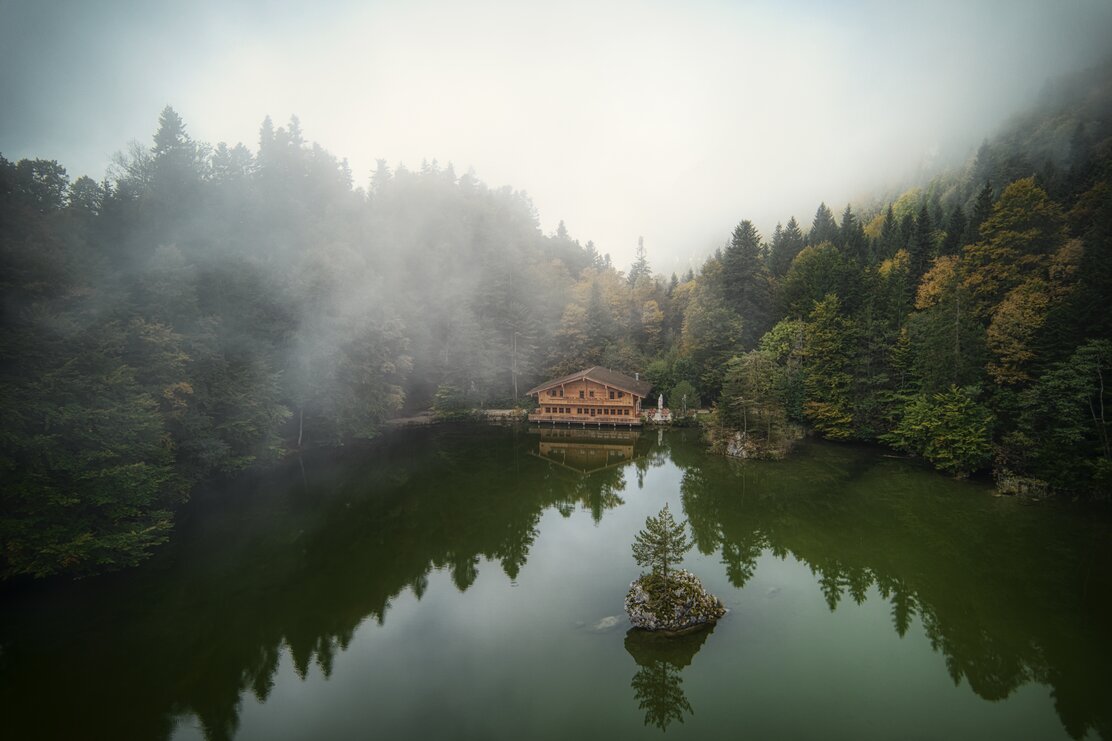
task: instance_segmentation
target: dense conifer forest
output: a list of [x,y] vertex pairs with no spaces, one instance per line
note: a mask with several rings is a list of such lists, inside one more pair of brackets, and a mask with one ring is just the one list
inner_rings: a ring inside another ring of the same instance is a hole
[[1051,87],[1038,109],[1010,124],[963,167],[870,203],[788,217],[768,236],[742,219],[719,251],[682,276],[654,274],[645,245],[627,270],[561,227],[545,236],[528,196],[431,161],[414,170],[380,161],[368,182],[357,182],[345,162],[306,139],[296,117],[279,127],[264,119],[256,148],[197,142],[172,107],[161,111],[151,145],[128,148],[103,181],[71,176],[58,161],[0,159],[0,396],[5,415],[0,434],[0,577],[91,574],[135,564],[169,536],[175,511],[195,484],[273,460],[289,449],[376,437],[390,417],[438,403],[479,408],[513,405],[534,382],[596,364],[645,375],[673,406],[713,406],[712,431],[737,431],[773,450],[804,428],[831,440],[879,442],[924,458],[949,476],[991,472],[1002,487],[1090,497],[1112,491],[1112,130],[1112,69],[1107,65]]

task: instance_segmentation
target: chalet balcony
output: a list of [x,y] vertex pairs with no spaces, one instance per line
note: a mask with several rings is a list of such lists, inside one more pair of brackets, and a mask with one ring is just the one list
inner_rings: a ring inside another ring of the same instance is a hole
[[564,414],[552,414],[540,412],[535,412],[528,415],[528,422],[540,423],[567,424],[589,426],[614,426],[621,427],[642,426],[640,414],[627,416],[612,415]]

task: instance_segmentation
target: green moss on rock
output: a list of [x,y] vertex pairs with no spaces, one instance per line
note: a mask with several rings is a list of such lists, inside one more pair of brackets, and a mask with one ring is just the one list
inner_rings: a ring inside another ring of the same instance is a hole
[[633,581],[625,599],[625,608],[634,627],[646,630],[670,633],[686,633],[713,624],[727,612],[718,598],[708,593],[696,576],[684,570],[670,572],[666,580],[661,574],[646,574]]

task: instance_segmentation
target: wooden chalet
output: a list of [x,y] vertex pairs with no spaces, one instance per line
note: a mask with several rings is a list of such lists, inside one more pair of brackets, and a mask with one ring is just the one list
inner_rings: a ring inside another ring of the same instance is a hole
[[651,383],[597,366],[541,384],[526,393],[536,399],[538,407],[528,418],[530,422],[594,425],[635,426],[641,424],[642,401],[651,390]]

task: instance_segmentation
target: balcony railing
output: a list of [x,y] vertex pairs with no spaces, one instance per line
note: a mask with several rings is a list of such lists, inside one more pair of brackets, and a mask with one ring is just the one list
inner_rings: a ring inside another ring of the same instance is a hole
[[532,413],[528,415],[528,422],[550,422],[593,425],[608,425],[623,426],[642,425],[641,415],[599,415]]

